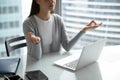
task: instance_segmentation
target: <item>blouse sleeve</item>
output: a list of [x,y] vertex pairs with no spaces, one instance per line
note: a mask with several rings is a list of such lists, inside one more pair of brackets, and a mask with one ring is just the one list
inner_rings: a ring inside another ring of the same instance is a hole
[[76,37],[75,35],[69,42],[66,34],[65,25],[63,19],[61,19],[61,41],[63,48],[67,51],[69,51],[79,39],[84,33],[81,31],[77,34],[76,33]]
[[42,55],[41,42],[36,44],[30,43],[28,36],[27,37],[28,32],[33,32],[31,33],[35,34],[35,31],[31,22],[27,21],[24,21],[23,25],[23,29],[24,35],[26,39],[28,51],[28,55],[29,55],[34,58],[38,60],[40,59]]

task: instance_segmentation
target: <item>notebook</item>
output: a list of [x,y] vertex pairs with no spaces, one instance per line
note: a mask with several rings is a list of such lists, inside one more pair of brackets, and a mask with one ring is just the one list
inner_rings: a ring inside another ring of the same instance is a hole
[[72,55],[62,59],[55,61],[54,64],[58,66],[66,68],[70,70],[75,71],[88,65],[94,62],[96,62],[99,57],[104,46],[106,42],[106,39],[98,41],[97,41],[91,44],[84,47],[81,52],[77,55]]
[[15,75],[17,71],[20,61],[20,58],[16,57],[13,58],[12,56],[12,58],[8,57],[6,58],[1,58],[0,61],[0,74],[1,76],[8,75],[8,76],[11,75]]

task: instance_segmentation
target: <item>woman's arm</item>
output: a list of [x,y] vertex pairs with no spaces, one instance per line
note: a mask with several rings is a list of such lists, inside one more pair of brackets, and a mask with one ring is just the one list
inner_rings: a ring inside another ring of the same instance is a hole
[[102,23],[98,24],[93,20],[91,22],[87,24],[85,28],[81,29],[83,30],[81,31],[73,38],[69,41],[68,41],[64,27],[65,27],[63,23],[62,24],[62,30],[61,33],[62,31],[61,35],[62,33],[62,38],[61,42],[63,47],[66,51],[69,51],[79,39],[87,30],[93,30],[100,26],[101,24]]
[[28,54],[30,55],[34,58],[38,60],[38,58],[39,60],[42,54],[41,43],[42,42],[37,42],[37,39],[33,40],[34,36],[35,38],[34,34],[35,36],[35,31],[33,27],[31,26],[33,26],[32,23],[28,22],[30,21],[25,21],[23,24],[23,30],[25,38],[26,38],[28,50]]

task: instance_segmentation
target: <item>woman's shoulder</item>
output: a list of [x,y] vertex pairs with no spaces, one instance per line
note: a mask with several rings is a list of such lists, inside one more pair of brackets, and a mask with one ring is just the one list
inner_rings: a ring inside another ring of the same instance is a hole
[[34,21],[34,16],[29,16],[31,17],[27,17],[24,21],[23,24],[30,23],[30,22],[34,22],[35,20]]
[[54,17],[59,19],[63,18],[61,16],[57,14],[53,14]]
[[23,23],[23,27],[30,27],[34,28],[37,24],[36,20],[35,20],[34,16],[35,15],[31,16],[25,19]]

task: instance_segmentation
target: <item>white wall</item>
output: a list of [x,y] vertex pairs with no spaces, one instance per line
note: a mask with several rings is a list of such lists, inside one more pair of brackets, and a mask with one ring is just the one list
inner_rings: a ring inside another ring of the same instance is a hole
[[28,17],[28,16],[30,12],[32,0],[22,0],[22,19],[23,17],[22,22]]

